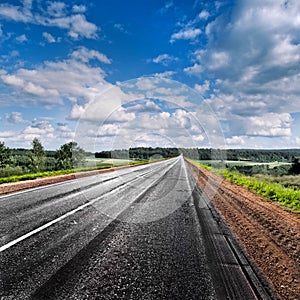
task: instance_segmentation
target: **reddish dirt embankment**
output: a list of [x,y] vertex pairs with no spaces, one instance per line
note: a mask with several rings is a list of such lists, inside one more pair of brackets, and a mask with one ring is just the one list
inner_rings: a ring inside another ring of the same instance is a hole
[[300,277],[300,219],[298,214],[287,211],[275,203],[269,202],[261,197],[253,193],[246,188],[233,184],[202,168],[191,165],[191,169],[196,177],[200,188],[210,194],[211,192],[212,203],[236,236],[255,265],[264,275],[273,287],[278,295],[278,299],[299,299],[300,291],[299,279]]

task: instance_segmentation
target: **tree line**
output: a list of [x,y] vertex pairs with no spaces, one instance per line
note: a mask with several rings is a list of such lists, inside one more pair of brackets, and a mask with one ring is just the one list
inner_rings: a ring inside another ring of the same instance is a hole
[[46,171],[65,170],[83,166],[86,154],[84,150],[78,146],[77,142],[71,142],[64,144],[56,151],[46,151],[38,138],[34,138],[32,142],[32,149],[11,149],[2,142],[0,142],[0,177],[5,177],[13,175],[20,175],[28,173],[34,173]]
[[[220,161],[219,167],[224,167],[250,175],[255,174],[270,174],[275,175],[296,174],[300,174],[300,164],[299,160],[300,156],[300,149],[267,150],[247,149],[223,149],[201,148],[164,148],[158,147],[154,148],[150,147],[135,147],[128,150],[124,149],[120,150],[103,151],[94,153],[96,158],[108,158],[131,159],[141,160],[142,159],[148,159],[160,157],[164,158],[173,157],[183,154],[184,156],[195,160]],[[235,166],[233,167],[229,164],[225,164],[226,160],[235,161],[248,161],[262,163],[281,162],[288,163],[292,163],[292,165],[282,165],[270,169],[268,165],[240,166]],[[219,166],[214,163],[215,167]]]
[[84,166],[85,158],[88,155],[93,155],[97,158],[111,158],[141,160],[146,160],[158,158],[166,158],[175,157],[182,154],[186,157],[197,160],[219,160],[223,166],[225,160],[264,162],[285,162],[292,163],[292,166],[280,166],[271,170],[266,166],[240,166],[238,171],[250,174],[259,173],[268,173],[272,172],[276,175],[287,174],[300,174],[300,149],[274,150],[238,149],[227,149],[195,148],[186,148],[138,147],[127,149],[114,150],[97,152],[93,154],[86,152],[74,141],[64,144],[58,149],[54,151],[45,150],[39,139],[35,138],[32,142],[32,149],[10,149],[2,142],[0,142],[0,177],[4,177],[12,175],[20,175],[26,173],[33,173],[37,172],[70,169]]
[[135,147],[128,150],[124,149],[120,150],[103,151],[94,153],[96,158],[120,158],[143,159],[148,159],[155,155],[160,156],[165,158],[177,156],[182,153],[187,157],[199,160],[225,160],[243,161],[266,162],[287,162],[292,163],[296,158],[300,158],[300,149],[267,150],[245,149],[222,149],[200,148],[164,148],[158,147],[154,148],[150,147]]

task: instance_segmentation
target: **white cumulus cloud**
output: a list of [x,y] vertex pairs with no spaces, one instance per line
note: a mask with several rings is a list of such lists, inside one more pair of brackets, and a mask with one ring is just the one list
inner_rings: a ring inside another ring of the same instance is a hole
[[28,0],[24,0],[22,5],[14,5],[7,3],[0,4],[0,18],[17,22],[40,25],[48,27],[56,27],[61,29],[65,29],[68,31],[68,35],[74,39],[85,38],[94,39],[98,37],[97,33],[100,29],[93,23],[89,22],[84,14],[85,12],[85,6],[81,5],[75,5],[71,10],[66,3],[57,1],[58,2],[49,2],[46,11],[42,10],[32,13],[32,1]]
[[172,43],[176,41],[177,40],[193,40],[202,33],[201,29],[197,28],[185,28],[177,32],[172,34],[170,41]]
[[54,36],[47,32],[43,32],[43,34],[42,34],[45,39],[46,39],[48,43],[54,43],[60,41],[60,39],[58,39],[56,40]]
[[162,54],[152,59],[152,62],[166,66],[171,62],[174,61],[178,61],[178,58],[172,56],[168,54]]

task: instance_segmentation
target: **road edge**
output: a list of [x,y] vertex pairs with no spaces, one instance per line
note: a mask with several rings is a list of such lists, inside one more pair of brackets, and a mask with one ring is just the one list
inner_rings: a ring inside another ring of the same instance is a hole
[[[214,206],[211,201],[207,201],[206,196],[202,196],[203,192],[199,186],[194,174],[191,172],[193,178],[196,182],[193,194],[195,210],[198,218],[197,218],[207,243],[209,243],[212,249],[207,249],[207,253],[212,274],[214,278],[225,283],[225,287],[217,286],[216,292],[219,299],[223,299],[224,294],[234,295],[230,293],[235,293],[234,289],[239,288],[234,286],[233,291],[230,286],[226,286],[227,280],[223,278],[221,262],[215,261],[211,261],[211,259],[216,257],[211,253],[217,250],[212,238],[213,235],[223,235],[225,242],[230,249],[242,271],[249,283],[257,298],[258,299],[268,300],[273,299],[278,299],[276,292],[262,272],[257,267],[255,263],[247,253],[244,248],[242,243],[228,225],[225,220]],[[214,222],[212,229],[204,220],[207,214],[211,215]],[[201,208],[199,202],[205,200],[206,207]],[[185,159],[188,165],[198,168],[198,167],[188,160]],[[240,299],[244,299],[243,294]],[[236,293],[234,297],[237,297]]]
[[0,184],[0,196],[2,196],[21,191],[33,188],[36,188],[49,185],[76,179],[85,177],[92,176],[115,171],[122,169],[149,164],[156,163],[162,160],[158,160],[156,161],[148,162],[144,162],[139,164],[119,166],[117,167],[113,167],[105,169],[86,171],[76,172],[68,174],[52,176],[21,181],[9,183]]

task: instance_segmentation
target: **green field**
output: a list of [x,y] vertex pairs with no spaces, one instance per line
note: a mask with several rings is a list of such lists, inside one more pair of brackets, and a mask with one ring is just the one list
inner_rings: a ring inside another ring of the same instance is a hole
[[285,165],[291,166],[293,164],[286,162],[264,162],[246,161],[242,161],[224,160],[225,161],[217,160],[198,160],[198,162],[202,164],[211,166],[224,164],[232,167],[237,166],[267,166],[271,169],[277,167]]
[[101,158],[87,157],[85,161],[85,166],[88,167],[94,166],[109,165],[113,165],[113,166],[130,164],[134,162],[133,160],[108,158]]

